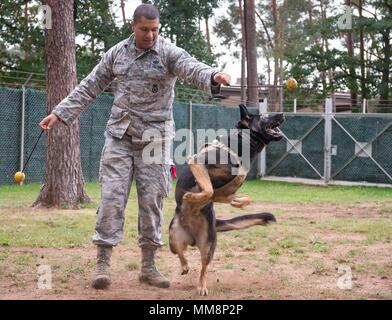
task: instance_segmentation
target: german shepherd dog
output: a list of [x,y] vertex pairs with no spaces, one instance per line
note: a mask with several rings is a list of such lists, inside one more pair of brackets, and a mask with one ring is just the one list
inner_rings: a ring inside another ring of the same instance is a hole
[[[246,168],[240,159],[245,142],[248,146],[250,164],[255,160],[263,148],[272,141],[279,141],[283,137],[280,131],[275,129],[284,122],[284,114],[277,114],[273,116],[252,115],[244,105],[239,105],[241,118],[236,127],[235,133],[229,135],[225,144],[219,143],[207,145],[197,154],[191,158],[186,167],[178,179],[175,192],[176,206],[175,214],[169,226],[169,238],[170,250],[179,257],[182,269],[182,274],[187,274],[189,270],[184,253],[188,245],[197,246],[200,251],[202,267],[199,280],[198,291],[200,295],[208,295],[206,284],[206,276],[207,266],[211,262],[216,246],[218,232],[242,229],[257,225],[265,225],[276,220],[272,214],[268,213],[249,214],[240,216],[227,220],[216,219],[213,202],[228,203],[235,207],[242,208],[251,202],[250,197],[234,195],[245,179],[250,165]],[[235,144],[239,152],[235,153],[232,148]],[[209,158],[215,160],[208,162]],[[226,161],[221,160],[226,156]]]

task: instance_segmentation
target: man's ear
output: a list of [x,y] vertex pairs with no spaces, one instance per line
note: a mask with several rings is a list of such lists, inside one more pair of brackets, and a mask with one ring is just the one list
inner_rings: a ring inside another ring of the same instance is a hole
[[132,32],[136,32],[134,31],[135,25],[135,21],[131,21],[133,22],[130,22],[130,27],[132,31]]
[[240,108],[240,112],[241,120],[248,120],[250,119],[250,115],[245,105],[244,104],[240,104],[239,106]]

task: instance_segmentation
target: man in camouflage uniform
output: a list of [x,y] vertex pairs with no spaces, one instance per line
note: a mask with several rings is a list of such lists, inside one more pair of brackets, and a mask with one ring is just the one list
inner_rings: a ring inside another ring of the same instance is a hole
[[153,5],[142,4],[135,11],[132,24],[133,33],[131,37],[117,44],[104,54],[100,62],[86,78],[46,117],[40,123],[41,129],[48,130],[59,121],[69,124],[117,77],[118,83],[110,116],[105,133],[105,143],[102,153],[100,167],[101,199],[97,214],[97,219],[93,243],[97,245],[97,272],[92,286],[97,289],[107,288],[111,282],[109,270],[112,247],[118,244],[123,238],[124,213],[129,195],[132,179],[136,180],[139,207],[138,224],[139,239],[138,243],[142,251],[142,265],[139,281],[165,289],[171,284],[155,267],[154,259],[157,248],[163,245],[162,238],[162,223],[163,217],[162,208],[163,198],[168,195],[170,179],[169,162],[165,161],[154,163],[147,162],[142,158],[143,150],[149,142],[141,138],[144,131],[152,129],[161,133],[162,140],[154,142],[169,145],[173,135],[173,114],[172,105],[174,98],[174,87],[177,76],[209,93],[218,92],[220,84],[230,84],[230,76],[217,71],[193,58],[185,51],[166,41],[158,35],[159,23],[159,12]]

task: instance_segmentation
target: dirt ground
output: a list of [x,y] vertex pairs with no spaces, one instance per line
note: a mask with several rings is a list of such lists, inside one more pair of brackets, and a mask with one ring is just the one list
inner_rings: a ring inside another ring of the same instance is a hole
[[[275,214],[279,223],[270,226],[219,234],[216,253],[207,275],[209,293],[208,297],[200,297],[196,290],[200,266],[199,252],[194,248],[189,248],[187,252],[190,268],[188,275],[180,275],[180,263],[166,245],[159,253],[157,264],[162,273],[168,276],[171,282],[170,289],[159,289],[140,284],[138,280],[140,252],[136,245],[120,245],[114,249],[112,265],[112,284],[109,290],[95,291],[90,284],[95,268],[95,246],[68,248],[28,248],[0,247],[0,262],[2,262],[0,274],[0,299],[185,299],[218,299],[222,300],[239,299],[392,299],[392,235],[378,234],[373,224],[391,218],[392,207],[381,207],[376,203],[345,206],[284,204],[272,205],[258,203],[252,206],[252,212],[268,211]],[[42,265],[49,265],[51,269],[52,289],[38,289],[39,275],[37,270]],[[342,277],[350,277],[351,283],[342,288]],[[230,212],[227,205],[220,205],[218,212]],[[235,213],[229,213],[223,216],[230,217]]]

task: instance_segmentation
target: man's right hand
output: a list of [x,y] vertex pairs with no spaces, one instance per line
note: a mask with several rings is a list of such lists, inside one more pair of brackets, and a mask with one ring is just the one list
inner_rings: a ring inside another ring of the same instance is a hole
[[39,123],[39,127],[43,130],[50,130],[58,121],[59,123],[59,119],[55,114],[51,114],[46,117]]

